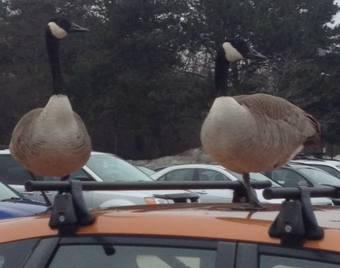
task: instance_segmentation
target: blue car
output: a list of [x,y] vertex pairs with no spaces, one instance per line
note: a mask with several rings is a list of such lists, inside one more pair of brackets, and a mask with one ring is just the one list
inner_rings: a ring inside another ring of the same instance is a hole
[[14,218],[18,217],[31,216],[44,212],[49,208],[43,203],[35,201],[25,198],[19,193],[10,187],[0,182],[0,220],[3,219]]

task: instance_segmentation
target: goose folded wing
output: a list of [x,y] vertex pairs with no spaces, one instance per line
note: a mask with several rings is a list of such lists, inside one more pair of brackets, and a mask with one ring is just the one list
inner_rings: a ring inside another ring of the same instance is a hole
[[240,104],[248,108],[255,118],[264,123],[266,122],[271,124],[284,125],[299,133],[306,138],[304,144],[305,146],[314,145],[321,146],[320,138],[319,137],[321,133],[321,128],[319,122],[314,117],[288,101],[280,97],[259,93],[260,94],[234,96],[234,99]]

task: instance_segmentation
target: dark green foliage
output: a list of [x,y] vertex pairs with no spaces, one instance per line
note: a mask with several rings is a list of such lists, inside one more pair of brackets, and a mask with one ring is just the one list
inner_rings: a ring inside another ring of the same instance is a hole
[[58,15],[68,16],[77,23],[90,29],[88,33],[68,38],[61,43],[61,55],[64,77],[74,110],[82,116],[90,132],[95,150],[114,152],[126,158],[151,158],[180,152],[200,145],[199,134],[201,124],[214,98],[213,63],[216,47],[227,38],[238,37],[246,39],[260,52],[270,57],[267,61],[255,61],[232,64],[229,83],[232,94],[248,94],[256,92],[264,92],[285,97],[319,118],[323,126],[325,140],[339,144],[340,123],[339,94],[340,60],[338,47],[339,41],[339,28],[327,25],[339,9],[331,0],[269,0],[122,0],[33,1],[25,0],[9,0],[0,2],[0,143],[9,143],[11,131],[19,118],[30,109],[45,105],[50,93],[51,78],[45,50],[44,35],[45,23],[52,17]]

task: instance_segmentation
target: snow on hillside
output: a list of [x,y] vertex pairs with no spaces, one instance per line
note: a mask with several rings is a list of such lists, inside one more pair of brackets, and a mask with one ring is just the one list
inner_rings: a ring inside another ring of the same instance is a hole
[[186,151],[180,154],[171,156],[166,156],[155,159],[147,160],[126,160],[132,164],[137,165],[143,166],[147,167],[151,169],[157,169],[173,165],[183,164],[198,163],[202,163],[209,164],[214,163],[208,155],[200,148],[195,148]]
[[[148,160],[126,160],[130,163],[136,165],[144,166],[154,170],[174,165],[183,164],[199,163],[208,164],[214,163],[208,155],[200,148],[194,148],[177,155],[160,157],[160,158]],[[340,154],[332,158],[328,156],[323,156],[322,159],[329,159],[340,160]],[[312,156],[308,157],[308,155],[303,155],[303,158],[319,159]]]

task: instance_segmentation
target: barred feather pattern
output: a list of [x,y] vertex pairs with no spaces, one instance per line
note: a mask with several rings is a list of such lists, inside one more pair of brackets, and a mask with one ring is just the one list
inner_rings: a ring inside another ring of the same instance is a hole
[[259,172],[271,171],[284,165],[306,146],[316,145],[321,147],[320,136],[320,125],[316,119],[312,116],[293,104],[282,98],[264,94],[254,94],[250,95],[243,95],[232,97],[220,97],[215,100],[211,109],[202,126],[201,135],[201,139],[204,150],[218,163],[233,171],[240,173]]

